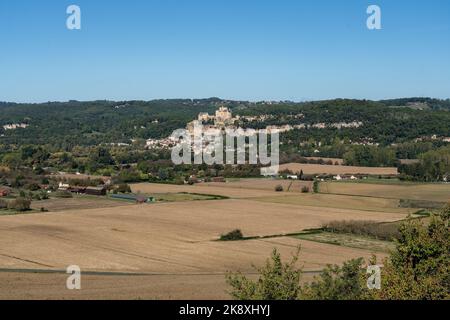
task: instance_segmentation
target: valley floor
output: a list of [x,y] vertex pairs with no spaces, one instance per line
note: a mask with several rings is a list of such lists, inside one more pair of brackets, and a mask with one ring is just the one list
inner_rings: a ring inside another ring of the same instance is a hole
[[[147,194],[184,192],[230,196],[229,200],[185,201],[149,204],[131,204],[79,209],[65,209],[55,205],[55,211],[47,213],[38,213],[0,217],[0,299],[228,299],[225,275],[228,271],[239,271],[251,275],[256,272],[251,265],[262,266],[274,248],[278,248],[284,258],[288,259],[298,245],[302,247],[299,265],[304,267],[306,281],[328,264],[339,264],[349,259],[360,257],[369,258],[373,252],[383,258],[387,253],[374,250],[327,243],[285,235],[319,227],[324,223],[334,220],[362,220],[384,222],[391,222],[405,219],[412,209],[399,208],[396,201],[382,199],[378,202],[372,199],[345,197],[356,206],[353,208],[336,195],[321,195],[303,194],[299,191],[278,193],[272,190],[272,180],[259,180],[255,189],[246,181],[233,183],[184,186],[149,184],[137,184],[132,186],[133,191]],[[82,272],[82,290],[75,292],[65,289],[67,275],[62,272],[70,265],[79,265]],[[275,235],[275,237],[241,241],[223,242],[217,241],[220,235],[239,228],[246,236],[262,236]],[[261,187],[266,183],[271,185],[266,188]]]

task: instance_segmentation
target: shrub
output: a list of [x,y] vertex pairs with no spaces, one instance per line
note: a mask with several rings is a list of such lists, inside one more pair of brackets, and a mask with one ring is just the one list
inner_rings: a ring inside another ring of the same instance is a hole
[[35,183],[30,183],[29,185],[25,186],[26,189],[31,191],[35,191],[40,190],[40,188],[39,184]]
[[14,200],[13,200],[8,203],[8,208],[14,210],[19,211],[21,212],[30,210],[31,202],[30,200],[23,198],[18,198]]
[[242,240],[244,237],[242,232],[238,229],[237,229],[223,235],[221,235],[220,240],[223,241],[233,241]]
[[284,190],[282,185],[278,185],[275,187],[275,191],[278,192],[283,192],[283,190]]
[[318,180],[314,180],[313,187],[314,194],[315,193],[319,193],[319,182]]
[[56,196],[54,197],[61,198],[73,198],[73,196],[71,192],[67,191],[57,191],[54,195]]
[[399,237],[398,225],[394,223],[381,223],[370,221],[332,221],[322,226],[325,231],[337,233],[344,233],[367,236],[373,237],[378,239],[390,241]]
[[364,260],[360,258],[344,262],[343,266],[333,265],[327,266],[310,284],[306,284],[302,290],[302,294],[301,299],[310,300],[361,300],[369,293],[365,281],[365,273],[363,267]]
[[122,183],[118,185],[117,186],[114,191],[117,191],[114,193],[131,193],[131,189],[129,185],[125,183]]
[[226,277],[226,281],[232,288],[231,294],[233,298],[240,300],[298,300],[301,294],[301,286],[300,281],[302,270],[295,267],[299,257],[300,247],[291,261],[287,263],[283,263],[279,252],[274,248],[271,258],[267,260],[265,266],[257,269],[260,278],[255,281],[251,280],[240,273],[235,274],[229,273]]
[[181,177],[179,177],[175,179],[175,184],[178,185],[183,185],[185,184],[185,180]]

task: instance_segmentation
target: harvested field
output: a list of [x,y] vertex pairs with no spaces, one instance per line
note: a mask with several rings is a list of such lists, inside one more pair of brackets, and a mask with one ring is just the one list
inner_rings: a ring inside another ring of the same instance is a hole
[[289,170],[293,172],[300,172],[303,170],[303,174],[328,174],[333,175],[342,174],[340,175],[349,174],[356,174],[379,175],[398,175],[397,168],[393,167],[388,167],[384,168],[378,167],[356,167],[352,166],[332,165],[321,165],[309,164],[292,163],[280,165],[280,171],[285,170]]
[[211,187],[242,189],[251,190],[261,190],[274,191],[276,186],[281,185],[285,192],[301,192],[302,187],[307,187],[312,189],[313,182],[308,181],[292,180],[278,179],[240,179],[236,181],[232,181],[225,183],[209,183],[201,184]]
[[387,212],[394,212],[407,214],[411,214],[417,211],[418,209],[401,207],[400,204],[400,200],[396,199],[375,198],[355,196],[345,195],[323,194],[300,194],[296,195],[286,195],[282,197],[267,197],[255,198],[252,200],[264,202],[287,204],[302,206],[333,208],[349,209],[366,211]]
[[[235,187],[227,187],[235,183],[239,184],[239,182],[231,182],[229,183],[209,183],[197,184],[192,186],[188,185],[174,185],[160,184],[140,183],[131,185],[131,189],[135,193],[155,194],[162,193],[180,193],[184,192],[191,193],[203,194],[218,195],[237,199],[241,199],[265,196],[272,196],[281,195],[284,193],[278,193],[274,191],[274,188],[264,187],[260,189],[256,188],[252,189]],[[254,185],[256,186],[257,182],[255,181]]]
[[[228,196],[232,199],[223,200],[157,203],[140,205],[94,197],[91,203],[77,204],[81,198],[48,200],[50,205],[53,200],[53,212],[0,217],[0,281],[0,299],[22,298],[133,299],[137,298],[158,299],[223,299],[229,297],[223,292],[226,288],[224,275],[228,271],[240,271],[250,275],[255,272],[251,264],[262,265],[276,246],[287,259],[299,245],[303,246],[299,263],[308,272],[317,272],[330,263],[340,264],[349,259],[360,257],[369,258],[373,252],[367,248],[354,248],[287,237],[283,235],[320,227],[327,222],[338,220],[397,221],[405,218],[408,209],[394,210],[394,202],[352,200],[352,209],[344,208],[344,199],[337,200],[333,195],[306,195],[284,192],[278,193],[270,189],[277,180],[245,179],[230,183],[219,183],[185,186],[150,184],[136,184],[132,186],[133,190],[151,194],[165,194],[185,192]],[[79,293],[65,292],[66,274],[47,274],[21,272],[21,269],[36,270],[64,270],[70,265],[80,265],[82,272],[131,273],[136,275],[109,275],[87,274],[82,282],[83,289]],[[237,228],[241,229],[245,236],[279,235],[279,237],[231,242],[216,241],[220,235]],[[193,290],[194,283],[202,290]],[[33,285],[25,290],[27,281]],[[306,199],[299,203],[293,198]],[[366,210],[366,205],[370,206],[374,211]],[[382,258],[385,253],[376,253]],[[40,208],[43,202],[36,202]],[[358,206],[363,210],[354,210]]]
[[[58,273],[54,274],[38,273],[32,273],[0,272],[0,300],[11,299],[23,299],[32,300],[47,299],[56,300],[63,299],[90,300],[94,299],[121,300],[175,300],[229,300],[230,296],[225,292],[230,289],[226,286],[223,274],[197,275],[190,274],[154,275],[82,275],[81,285],[83,290],[66,290],[65,285],[67,274]],[[302,278],[303,283],[312,280],[316,273],[305,273]],[[191,288],[202,288],[195,291]],[[254,275],[248,276],[255,279]]]
[[[60,269],[72,264],[76,264],[87,270],[164,272],[212,272],[223,271],[263,260],[271,250],[272,245],[264,240],[225,243],[212,241],[224,232],[239,228],[248,236],[254,236],[291,233],[320,226],[325,222],[338,219],[356,219],[380,221],[393,221],[403,218],[404,214],[384,213],[376,213],[337,209],[332,212],[318,208],[300,208],[288,205],[269,204],[243,200],[225,200],[221,201],[193,202],[187,208],[184,203],[173,203],[149,205],[136,205],[104,209],[67,211],[63,213],[53,213],[2,217],[0,221],[0,241],[2,245],[0,252],[0,266],[11,268],[30,268],[43,267]],[[307,259],[307,266],[314,267],[326,262],[333,253],[331,252],[320,259]]]
[[450,202],[450,184],[381,184],[333,182],[320,183],[320,191],[326,193],[355,195],[377,197],[391,199],[400,199],[423,200],[442,202]]

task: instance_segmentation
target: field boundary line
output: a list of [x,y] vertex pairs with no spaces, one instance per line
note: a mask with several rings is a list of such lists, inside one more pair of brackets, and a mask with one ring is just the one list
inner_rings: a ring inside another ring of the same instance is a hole
[[[125,272],[103,271],[82,271],[82,274],[86,275],[97,276],[131,276],[135,277],[142,276],[224,276],[228,274],[227,272],[216,272],[194,273],[178,273],[140,272],[135,273],[131,272]],[[47,274],[67,274],[66,270],[38,269],[18,269],[14,268],[10,269],[6,268],[0,268],[0,273],[14,273]],[[307,270],[303,273],[310,274],[319,274],[323,270]],[[259,275],[259,272],[243,272],[243,274],[248,275]]]

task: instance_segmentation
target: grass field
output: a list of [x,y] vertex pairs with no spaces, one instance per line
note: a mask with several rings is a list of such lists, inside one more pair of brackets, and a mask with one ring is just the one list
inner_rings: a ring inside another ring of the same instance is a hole
[[383,252],[387,253],[394,249],[395,245],[391,242],[374,239],[367,237],[348,234],[341,234],[326,232],[316,232],[318,233],[305,234],[296,236],[296,238],[315,242],[332,244],[346,247],[364,249],[369,251],[378,252]]
[[[241,271],[249,276],[255,273],[251,265],[262,265],[275,246],[287,259],[300,244],[302,248],[299,264],[307,272],[317,273],[328,264],[339,264],[351,258],[369,258],[373,252],[381,258],[386,255],[385,243],[343,235],[310,235],[298,238],[282,236],[320,227],[329,221],[352,220],[394,222],[404,219],[412,209],[398,207],[399,200],[352,195],[306,194],[291,190],[279,193],[272,190],[275,184],[293,182],[267,179],[241,179],[226,183],[216,183],[185,186],[140,183],[132,186],[133,191],[153,195],[159,195],[169,201],[141,205],[95,197],[91,198],[55,199],[36,202],[37,207],[46,206],[52,212],[0,217],[0,299],[17,298],[67,298],[172,299],[226,299],[224,274],[228,271]],[[83,277],[83,289],[79,294],[64,290],[66,275],[56,272],[74,264],[80,266],[83,272],[94,272]],[[242,241],[218,242],[220,235],[238,228],[248,237],[280,236]],[[372,184],[352,185],[355,193],[371,192]],[[191,200],[207,200],[201,195],[223,195],[230,199],[204,201]],[[344,187],[352,184],[338,184],[332,188]],[[32,270],[36,270],[53,273],[37,273]]]

